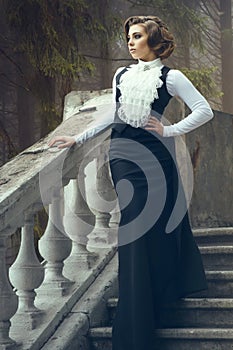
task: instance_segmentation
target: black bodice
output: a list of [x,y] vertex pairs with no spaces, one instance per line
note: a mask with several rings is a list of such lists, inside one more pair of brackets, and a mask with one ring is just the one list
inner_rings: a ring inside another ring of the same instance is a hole
[[[162,71],[162,76],[159,78],[163,81],[163,85],[159,88],[158,89],[158,94],[159,98],[154,100],[152,104],[151,105],[151,115],[155,114],[155,113],[152,112],[156,112],[156,118],[160,119],[163,113],[165,108],[169,102],[172,97],[168,92],[166,84],[166,79],[168,71],[169,73],[170,68],[166,66],[163,66]],[[113,127],[116,131],[121,132],[124,130],[127,125],[125,122],[120,119],[117,112],[119,107],[119,99],[121,95],[120,89],[117,87],[116,90],[116,100],[117,106],[114,121]],[[119,84],[121,76],[127,71],[128,67],[125,67],[116,77],[116,87]]]

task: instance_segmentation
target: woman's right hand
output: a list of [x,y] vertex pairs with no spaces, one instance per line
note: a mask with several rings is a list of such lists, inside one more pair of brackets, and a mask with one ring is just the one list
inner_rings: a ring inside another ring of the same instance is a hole
[[48,145],[49,147],[56,146],[60,149],[68,147],[70,147],[76,143],[75,138],[71,136],[55,136],[55,137],[51,139],[48,143]]

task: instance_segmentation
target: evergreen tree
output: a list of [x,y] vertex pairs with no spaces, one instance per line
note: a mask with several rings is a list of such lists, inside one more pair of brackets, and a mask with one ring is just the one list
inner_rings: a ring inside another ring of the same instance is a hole
[[35,108],[39,109],[41,120],[41,136],[45,135],[61,121],[64,97],[71,89],[74,79],[78,79],[81,74],[92,74],[95,67],[91,60],[81,52],[82,43],[89,42],[93,45],[105,47],[111,38],[117,31],[118,22],[115,16],[109,12],[107,17],[103,16],[102,5],[107,9],[109,0],[101,0],[97,7],[96,1],[78,0],[3,0],[2,8],[5,18],[7,30],[1,37],[1,55],[15,67],[16,74],[13,82],[18,90],[18,104],[20,144],[21,150],[36,140],[32,138],[34,121],[28,116],[29,110],[29,95],[39,101]]

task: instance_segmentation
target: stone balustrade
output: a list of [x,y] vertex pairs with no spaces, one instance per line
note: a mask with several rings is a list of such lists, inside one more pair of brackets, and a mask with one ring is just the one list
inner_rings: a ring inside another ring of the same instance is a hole
[[[62,134],[73,135],[82,132],[95,117],[95,113],[90,111],[79,113],[79,107],[88,99],[87,106],[92,104],[96,106],[105,104],[107,109],[111,96],[110,91],[103,91],[95,95],[83,92],[76,96],[71,94],[66,101],[64,122],[50,135],[15,157],[0,169],[0,343],[0,349],[40,349],[51,336],[62,320],[116,252],[116,231],[118,220],[115,194],[110,180],[107,159],[107,148],[110,129],[104,130],[81,145],[76,145],[70,149],[59,150],[56,148],[48,149],[47,142],[52,135]],[[44,207],[49,215],[46,229],[39,241],[38,250],[44,261],[39,261],[35,248],[34,235],[34,215]],[[6,254],[7,240],[19,227],[21,231],[21,242],[19,251],[16,259],[8,271],[6,264]],[[77,104],[69,107],[71,98],[79,100]]]

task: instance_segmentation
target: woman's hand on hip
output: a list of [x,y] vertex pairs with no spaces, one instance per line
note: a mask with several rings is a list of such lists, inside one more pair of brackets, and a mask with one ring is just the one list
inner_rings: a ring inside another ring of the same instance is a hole
[[48,146],[51,147],[56,146],[61,149],[63,148],[70,147],[76,143],[75,138],[71,136],[57,136],[53,138],[48,142]]
[[156,132],[160,135],[163,136],[163,131],[164,127],[162,123],[156,118],[152,116],[151,116],[149,120],[148,121],[148,122],[145,127],[145,130],[155,131]]

